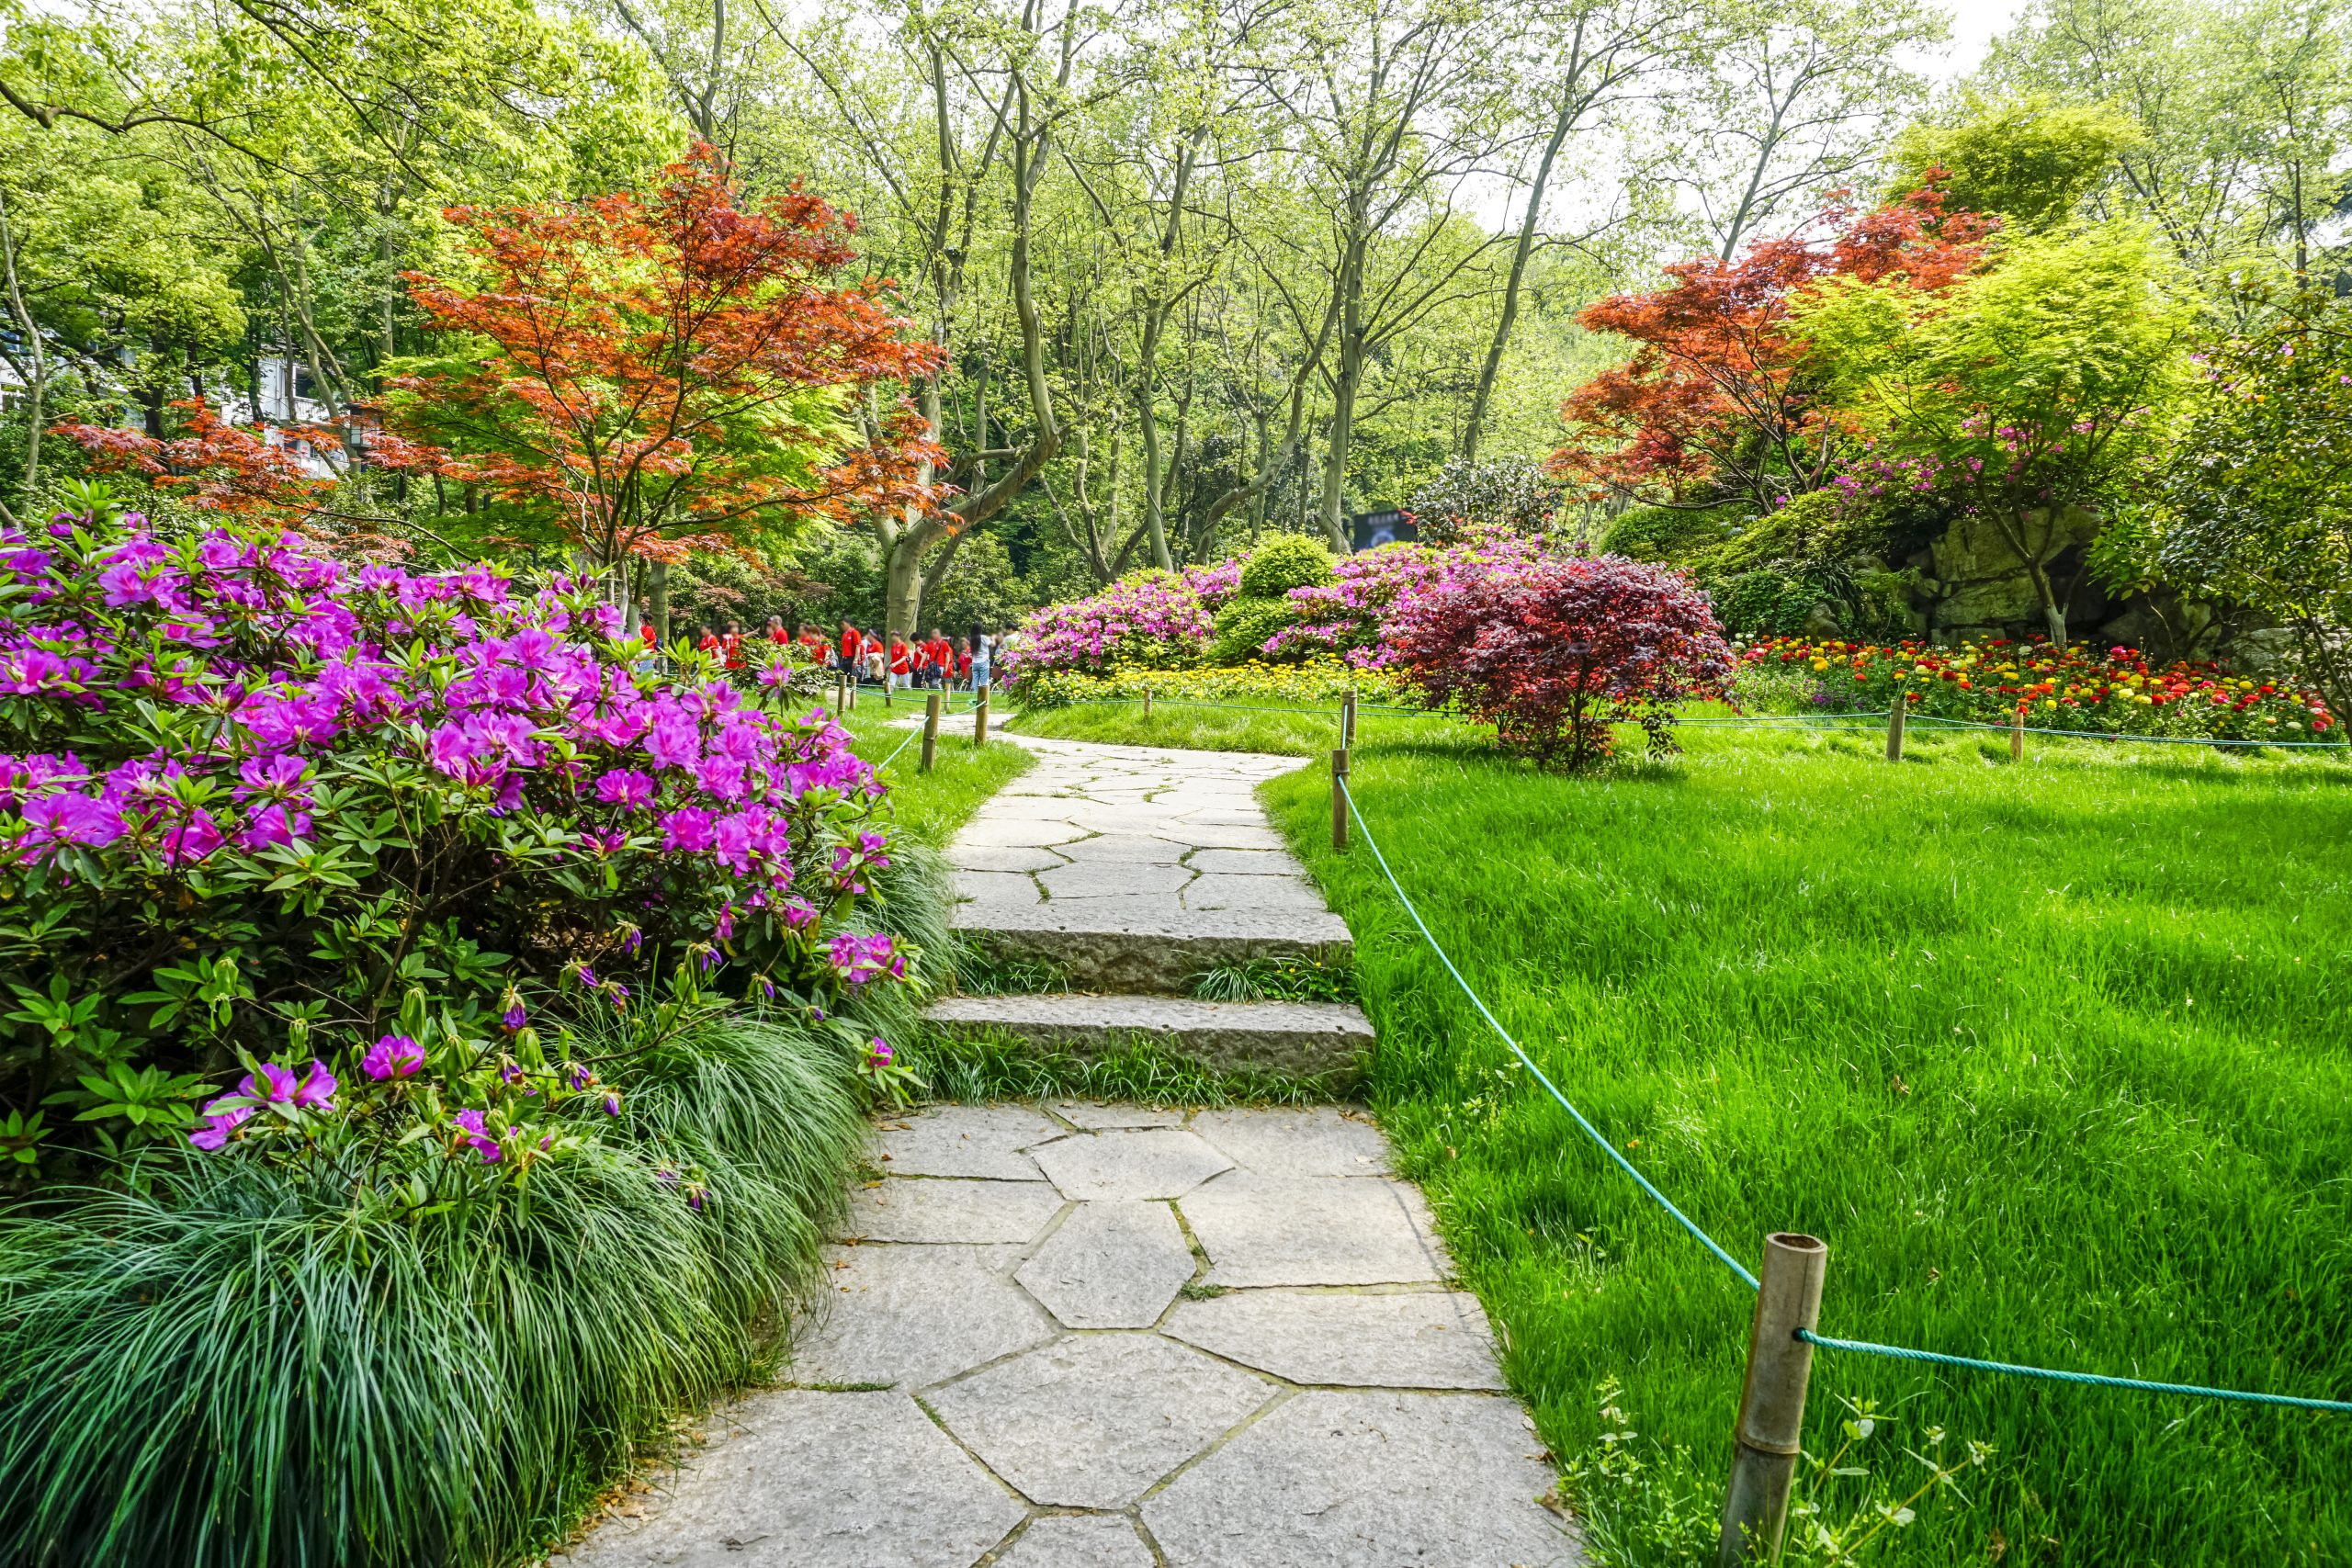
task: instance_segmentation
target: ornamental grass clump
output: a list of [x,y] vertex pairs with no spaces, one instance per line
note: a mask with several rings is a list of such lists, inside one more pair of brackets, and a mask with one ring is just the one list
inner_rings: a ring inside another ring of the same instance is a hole
[[1538,761],[1578,769],[1612,754],[1614,723],[1639,723],[1654,754],[1672,753],[1676,704],[1723,697],[1736,662],[1702,594],[1671,570],[1613,557],[1543,556],[1525,562],[1464,562],[1407,599],[1392,620],[1393,659],[1429,706],[1452,706],[1496,728],[1500,743]]

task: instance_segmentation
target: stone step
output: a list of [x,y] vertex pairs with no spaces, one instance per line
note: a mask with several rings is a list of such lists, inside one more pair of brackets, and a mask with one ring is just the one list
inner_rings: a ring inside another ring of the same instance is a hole
[[1351,1004],[1268,1001],[1221,1002],[1155,996],[1051,994],[950,997],[927,1009],[925,1020],[949,1035],[1012,1034],[1045,1049],[1091,1055],[1140,1040],[1223,1070],[1249,1070],[1298,1077],[1351,1077],[1374,1041],[1374,1030],[1363,1012]]
[[[1343,966],[1352,960],[1353,941],[1344,920],[1329,910],[1293,907],[1209,909],[1180,907],[1172,897],[1060,898],[1025,903],[992,897],[957,905],[952,925],[967,940],[999,961],[1041,963],[1078,990],[1180,993],[1204,969],[1242,964],[1254,958],[1299,956]],[[1235,878],[1231,881],[1274,887],[1279,878]],[[959,873],[958,883],[970,883],[973,874]]]

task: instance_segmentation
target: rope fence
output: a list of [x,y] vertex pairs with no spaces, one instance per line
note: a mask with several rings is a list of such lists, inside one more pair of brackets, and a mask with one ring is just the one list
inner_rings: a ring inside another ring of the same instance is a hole
[[[1512,1055],[1613,1163],[1624,1172],[1685,1231],[1751,1290],[1762,1290],[1760,1280],[1677,1206],[1590,1122],[1550,1077],[1542,1071],[1472,987],[1435,937],[1385,855],[1347,784],[1345,773],[1335,770],[1336,793],[1402,908],[1447,973]],[[2072,1384],[2352,1415],[2352,1402],[2209,1387],[2034,1367],[1823,1336],[1801,1325],[1792,1336],[1809,1346],[1951,1368]]]

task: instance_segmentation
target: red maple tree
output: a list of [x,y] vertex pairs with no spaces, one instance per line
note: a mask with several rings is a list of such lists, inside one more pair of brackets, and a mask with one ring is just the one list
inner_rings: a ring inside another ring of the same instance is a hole
[[369,451],[378,462],[482,486],[605,569],[638,557],[674,560],[691,547],[743,547],[806,518],[848,521],[873,508],[931,504],[921,465],[939,458],[899,399],[875,408],[867,389],[933,369],[938,356],[891,308],[888,280],[830,281],[854,256],[854,219],[797,189],[753,207],[743,204],[718,152],[699,143],[649,197],[626,192],[551,207],[449,209],[445,216],[467,232],[475,272],[464,283],[413,272],[405,276],[426,329],[457,339],[447,357],[393,378]]
[[181,412],[184,428],[179,434],[157,439],[136,430],[64,422],[51,432],[74,441],[90,455],[90,469],[102,474],[134,473],[197,510],[246,515],[264,515],[299,527],[316,515],[337,481],[312,469],[307,449],[340,452],[343,439],[334,429],[314,426],[242,426],[222,421],[208,402],[190,399],[168,405]]
[[1632,359],[1592,378],[1570,395],[1561,410],[1572,437],[1553,457],[1553,470],[1599,494],[1660,487],[1671,501],[1696,485],[1745,499],[1765,513],[1827,482],[1837,461],[1840,423],[1805,373],[1805,344],[1791,330],[1793,307],[1804,290],[1839,276],[1868,284],[1900,276],[1919,290],[1940,290],[1979,265],[1997,220],[1973,212],[1946,212],[1939,170],[1930,170],[1926,186],[1897,201],[1860,213],[1835,198],[1813,221],[1791,234],[1756,243],[1730,261],[1709,257],[1668,265],[1664,288],[1606,298],[1579,313],[1586,328],[1626,336],[1639,344]]

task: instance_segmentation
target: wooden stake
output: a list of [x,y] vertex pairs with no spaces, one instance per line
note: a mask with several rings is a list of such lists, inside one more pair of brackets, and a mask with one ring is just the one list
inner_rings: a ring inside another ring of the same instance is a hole
[[2022,761],[2024,755],[2025,735],[2025,712],[2020,708],[2013,712],[2010,739],[2010,751],[2013,761]]
[[1894,694],[1894,705],[1890,710],[1887,734],[1886,755],[1889,761],[1899,761],[1902,758],[1905,721],[1908,697],[1899,690]]
[[1357,690],[1351,685],[1343,695],[1340,718],[1340,744],[1342,748],[1352,749],[1355,737],[1357,707]]
[[1812,1347],[1796,1337],[1799,1330],[1812,1330],[1817,1320],[1826,1261],[1826,1245],[1811,1235],[1777,1232],[1768,1236],[1753,1324],[1750,1356],[1735,1438],[1736,1446],[1718,1545],[1717,1568],[1778,1561],[1780,1556],[1792,1478],[1799,1456]]
[[984,745],[987,739],[990,691],[984,685],[978,693],[975,714],[974,745],[976,749]]
[[925,773],[933,771],[935,759],[936,740],[942,709],[942,697],[938,692],[928,694],[921,750],[920,772]]
[[1332,784],[1332,846],[1336,852],[1346,852],[1350,846],[1348,807],[1346,783],[1350,769],[1350,752],[1346,747],[1334,750],[1331,755]]
[[1151,716],[1152,707],[1152,691],[1148,686],[1143,689],[1141,716],[1148,720]]

